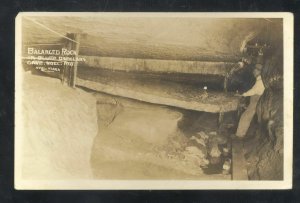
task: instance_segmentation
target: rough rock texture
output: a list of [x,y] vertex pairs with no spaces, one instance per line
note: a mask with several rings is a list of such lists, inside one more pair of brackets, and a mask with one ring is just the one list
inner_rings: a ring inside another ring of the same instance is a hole
[[101,14],[100,16],[87,17],[63,16],[57,16],[47,17],[41,16],[37,17],[31,16],[23,19],[23,29],[27,31],[23,35],[24,42],[29,43],[59,43],[63,40],[61,37],[35,23],[36,22],[45,26],[63,35],[67,32],[74,33],[82,33],[81,42],[80,54],[84,55],[126,57],[141,58],[164,59],[189,60],[218,61],[239,61],[240,49],[245,40],[250,35],[254,36],[259,33],[267,26],[273,24],[264,19],[235,19],[225,18],[169,17],[165,16],[160,18],[154,17],[137,16],[133,17],[127,16],[114,16]]
[[95,138],[91,162],[95,177],[101,179],[229,179],[231,176],[219,174],[208,176],[204,174],[200,167],[203,164],[207,164],[205,157],[206,152],[196,147],[188,146],[189,139],[183,135],[178,127],[178,123],[182,118],[183,114],[179,111],[168,107],[150,104],[104,94],[100,93],[96,93],[98,104],[98,119],[100,128],[98,136]]
[[104,69],[115,71],[137,72],[152,73],[176,73],[197,74],[216,75],[225,76],[229,72],[232,67],[236,65],[235,63],[218,62],[196,61],[169,60],[147,59],[129,58],[107,57],[85,56],[80,56],[87,60],[84,62],[79,62],[79,65],[88,66],[88,67]]
[[87,93],[79,89],[73,89],[69,87],[61,85],[59,80],[45,77],[31,75],[27,72],[24,77],[23,88],[23,97],[24,133],[22,139],[23,143],[22,160],[22,175],[24,179],[35,179],[42,180],[57,179],[61,180],[70,179],[84,179],[92,177],[90,165],[90,159],[93,140],[98,131],[96,101],[94,97]]
[[234,91],[234,92],[238,91],[239,93],[243,93],[250,89],[255,83],[255,78],[252,73],[254,67],[249,65],[245,68],[241,69],[237,71],[232,74],[228,81],[228,91]]
[[79,68],[78,71],[77,85],[105,93],[134,99],[151,103],[171,106],[200,111],[213,112],[215,113],[232,111],[237,109],[239,98],[235,97],[233,93],[226,93],[210,89],[208,85],[207,95],[203,89],[203,86],[189,85],[182,83],[167,81],[162,78],[153,78],[132,74],[127,74],[123,72],[115,72],[89,68]]
[[266,88],[264,93],[261,97],[257,107],[257,123],[253,125],[255,130],[249,132],[255,135],[253,139],[245,145],[249,152],[246,157],[249,163],[248,168],[248,174],[250,179],[273,180],[283,180],[283,105],[282,62],[282,56],[277,52],[274,56],[266,60],[264,69],[262,73],[262,78]]

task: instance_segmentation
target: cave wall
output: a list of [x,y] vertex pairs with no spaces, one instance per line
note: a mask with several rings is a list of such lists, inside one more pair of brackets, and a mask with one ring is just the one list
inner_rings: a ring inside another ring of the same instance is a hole
[[282,44],[278,43],[271,52],[267,54],[261,76],[265,87],[265,90],[258,103],[256,111],[257,117],[257,122],[254,126],[252,141],[245,143],[247,149],[247,145],[252,145],[252,147],[248,147],[249,150],[246,155],[246,158],[248,162],[248,171],[249,179],[256,180],[283,180],[283,144],[284,140],[283,121],[283,55]]
[[61,85],[59,80],[51,78],[35,76],[24,72],[22,92],[22,120],[23,136],[21,137],[22,145],[22,150],[21,154],[22,162],[22,167],[19,169],[22,174],[22,179],[38,180],[55,180],[78,179],[87,179],[92,178],[92,173],[90,163],[91,150],[94,138],[98,134],[97,116],[96,101],[94,97],[82,90],[78,89],[74,89]]

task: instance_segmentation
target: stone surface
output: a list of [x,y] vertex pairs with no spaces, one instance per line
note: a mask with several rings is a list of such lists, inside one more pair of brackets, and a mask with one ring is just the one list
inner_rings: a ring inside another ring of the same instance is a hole
[[51,180],[60,179],[58,180],[72,179],[83,179],[92,178],[92,174],[90,164],[90,159],[93,140],[98,131],[97,118],[96,99],[90,94],[78,89],[73,89],[69,87],[61,85],[60,80],[45,77],[35,76],[26,73],[23,82],[23,94],[22,101],[24,130],[22,136],[22,176],[24,179]]
[[278,55],[278,53],[283,53],[279,49],[277,54],[267,59],[262,74],[262,79],[266,87],[266,88],[258,103],[256,110],[257,116],[257,122],[248,132],[249,136],[254,138],[249,143],[245,143],[247,150],[248,173],[250,179],[269,180],[283,180],[283,155],[284,148],[283,141],[284,143],[283,114],[283,99],[282,68],[282,56]]
[[[229,175],[216,174],[208,176],[201,170],[200,165],[209,164],[205,157],[207,153],[205,147],[201,148],[189,145],[189,140],[178,127],[178,123],[182,118],[183,114],[179,111],[165,106],[155,105],[134,100],[102,94],[103,93],[95,93],[98,100],[98,113],[100,119],[115,117],[109,125],[101,126],[99,133],[95,139],[91,161],[95,177],[101,179],[199,179],[203,180],[208,179],[230,179]],[[105,117],[104,114],[111,115],[110,117]],[[111,106],[106,105],[111,102]],[[109,107],[107,110],[105,106]],[[111,108],[113,105],[115,109]]]
[[126,16],[114,17],[101,15],[90,18],[84,17],[75,17],[57,16],[49,18],[40,16],[38,17],[31,16],[23,20],[24,38],[24,42],[29,43],[61,43],[61,37],[40,26],[33,22],[33,20],[63,35],[67,32],[74,33],[82,33],[81,42],[80,54],[85,55],[142,58],[170,59],[183,60],[222,61],[235,61],[239,60],[241,53],[241,48],[248,38],[249,35],[255,36],[262,31],[266,26],[270,27],[281,22],[281,20],[272,19],[273,23],[263,19],[237,19],[207,18],[203,19],[172,17],[153,18],[147,17],[130,17]]
[[195,85],[188,85],[181,83],[177,83],[158,79],[140,78],[136,77],[132,78],[125,74],[117,75],[113,72],[104,74],[95,74],[96,70],[94,69],[79,69],[77,83],[77,85],[94,90],[117,96],[125,97],[151,103],[171,106],[198,111],[213,112],[212,113],[233,111],[237,109],[239,98],[234,96],[233,93],[226,93],[218,91],[208,90],[208,96],[202,88]]

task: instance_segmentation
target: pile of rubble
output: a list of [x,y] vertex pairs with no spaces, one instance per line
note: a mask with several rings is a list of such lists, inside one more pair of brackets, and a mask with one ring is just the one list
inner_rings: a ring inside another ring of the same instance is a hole
[[226,175],[231,173],[231,145],[229,141],[226,136],[219,135],[218,133],[214,131],[207,133],[202,131],[190,137],[187,145],[183,153],[186,161],[189,162],[193,162],[201,167],[205,174],[215,174],[222,173]]

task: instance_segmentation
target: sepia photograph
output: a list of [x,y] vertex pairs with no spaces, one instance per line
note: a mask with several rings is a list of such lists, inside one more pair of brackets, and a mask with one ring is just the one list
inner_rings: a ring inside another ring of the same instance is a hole
[[293,14],[287,13],[95,13],[22,12],[16,17],[15,64],[15,189],[72,189],[76,190],[97,189],[254,189],[292,189],[293,102]]

